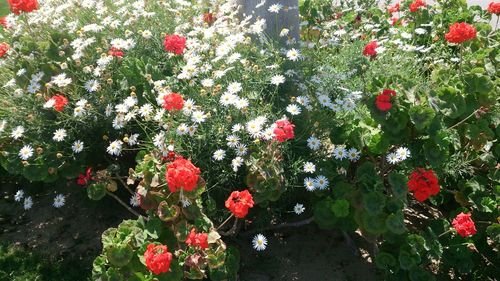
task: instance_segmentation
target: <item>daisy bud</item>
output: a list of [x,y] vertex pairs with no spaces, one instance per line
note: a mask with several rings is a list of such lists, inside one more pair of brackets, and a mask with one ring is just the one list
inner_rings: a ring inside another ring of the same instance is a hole
[[146,79],[150,84],[152,80],[152,75],[151,74],[147,74],[146,77]]
[[206,90],[202,89],[200,91],[200,95],[203,96],[205,96],[207,94]]
[[109,78],[107,80],[107,84],[110,85],[114,84],[113,83],[113,79]]
[[39,98],[41,98],[43,96],[42,93],[38,92],[37,94],[36,92],[36,97]]
[[114,181],[109,182],[106,186],[107,190],[111,192],[115,192],[117,189],[117,183]]
[[61,153],[57,153],[56,156],[58,159],[62,158],[63,156],[63,154]]
[[136,87],[135,86],[131,86],[130,89],[131,92],[135,92],[136,91]]
[[29,165],[29,162],[25,161],[23,161],[21,162],[24,167],[25,165],[25,167]]
[[109,138],[107,135],[103,135],[102,138],[104,140],[108,140]]
[[254,65],[253,68],[254,71],[258,71],[259,70],[259,66],[258,65]]
[[56,168],[52,167],[49,167],[48,169],[48,173],[51,174],[55,174],[56,172]]
[[50,83],[46,83],[45,86],[48,90],[49,89],[52,87],[52,84]]
[[61,57],[65,55],[65,52],[63,51],[59,51],[58,55],[59,53],[59,57],[60,55]]
[[131,97],[137,97],[137,95],[133,90],[130,94]]
[[124,142],[128,143],[129,139],[128,136],[126,136],[123,138],[123,142]]
[[43,148],[41,147],[37,147],[36,149],[36,153],[39,155],[43,153]]

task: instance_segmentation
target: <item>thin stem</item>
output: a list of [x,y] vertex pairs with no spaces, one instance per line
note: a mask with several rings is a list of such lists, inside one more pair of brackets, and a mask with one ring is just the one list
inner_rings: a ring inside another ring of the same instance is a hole
[[446,234],[450,233],[453,229],[450,228],[450,229],[439,235],[438,238],[444,236]]
[[234,215],[232,213],[222,224],[218,226],[216,230],[218,230],[228,222]]
[[284,223],[277,225],[267,227],[263,228],[257,229],[252,230],[241,233],[241,235],[245,235],[250,234],[261,231],[266,231],[279,229],[289,227],[298,227],[309,224],[310,223],[314,221],[314,217],[311,217],[307,219],[301,221],[288,223]]
[[480,109],[476,109],[476,110],[464,119],[455,124],[448,128],[448,130],[452,129],[458,126],[466,121],[477,113]]
[[110,192],[107,192],[108,196],[109,195],[117,201],[131,213],[138,217],[142,216],[141,215],[131,208],[117,196],[114,194]]
[[116,180],[117,178],[120,182],[127,190],[131,195],[135,195],[134,191],[133,193],[132,191],[128,186],[118,174],[117,175]]

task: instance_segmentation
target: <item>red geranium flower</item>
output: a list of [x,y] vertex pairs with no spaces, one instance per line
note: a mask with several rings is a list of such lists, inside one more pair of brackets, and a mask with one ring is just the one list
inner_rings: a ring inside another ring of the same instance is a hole
[[392,14],[393,13],[398,12],[400,9],[400,3],[397,3],[392,6],[389,6],[388,8],[388,12]]
[[431,196],[438,194],[440,190],[440,186],[439,185],[438,180],[433,170],[426,170],[422,168],[419,168],[410,174],[409,180],[407,184],[409,191],[413,192],[415,197],[418,201],[423,202]]
[[409,7],[411,13],[412,12],[417,12],[419,8],[424,7],[426,7],[427,4],[422,0],[415,0],[415,1],[411,3]]
[[108,52],[108,56],[109,55],[116,57],[123,57],[124,53],[121,49],[115,47],[111,47]]
[[294,137],[294,129],[295,125],[294,125],[290,122],[287,120],[279,120],[275,122],[276,127],[275,127],[273,132],[275,136],[274,139],[280,142],[283,142],[287,140],[295,138]]
[[144,252],[144,257],[147,268],[151,271],[156,275],[163,273],[168,272],[170,268],[170,264],[172,260],[172,254],[168,250],[167,245],[161,245],[149,244],[145,253]]
[[247,189],[243,191],[233,191],[229,197],[225,202],[225,207],[233,213],[235,217],[240,218],[244,218],[248,213],[249,208],[252,208],[254,205],[253,197]]
[[85,174],[80,173],[77,180],[77,184],[83,186],[87,185],[88,181],[93,179],[91,175],[92,171],[92,168],[90,167],[88,167]]
[[5,28],[7,28],[7,21],[5,15],[4,17],[0,17],[0,25],[1,25]]
[[8,44],[4,42],[0,43],[0,58],[4,57],[6,53],[7,53],[10,48],[9,44]]
[[366,45],[363,51],[363,55],[366,56],[375,57],[377,54],[376,49],[378,46],[378,44],[376,40],[372,41]]
[[471,214],[466,214],[462,212],[461,213],[457,215],[455,219],[452,221],[452,225],[460,236],[465,237],[471,236],[475,234],[477,232],[475,226],[474,222],[471,218]]
[[488,7],[488,11],[493,14],[499,15],[500,13],[500,3],[491,2]]
[[38,4],[37,0],[7,0],[10,6],[11,11],[15,14],[18,15],[22,12],[24,12],[28,13],[33,11],[34,10],[38,9]]
[[399,18],[395,17],[392,17],[391,20],[391,25],[394,26],[398,24]]
[[166,178],[169,189],[172,193],[179,191],[181,188],[184,190],[189,192],[196,188],[199,180],[200,169],[193,165],[191,161],[182,158],[178,158],[171,163],[167,167]]
[[64,96],[60,95],[56,95],[50,98],[55,101],[55,102],[54,106],[53,106],[56,111],[61,112],[68,103],[68,99]]
[[472,39],[476,38],[477,32],[475,27],[464,22],[460,22],[462,23],[455,23],[449,27],[449,32],[445,35],[445,39],[449,42],[451,43],[455,43],[459,44]]
[[183,98],[180,94],[176,93],[169,93],[163,97],[164,102],[163,107],[168,110],[170,111],[173,110],[180,110],[183,108],[184,102]]
[[166,35],[164,42],[164,47],[165,51],[171,52],[177,55],[181,55],[183,53],[186,46],[186,38],[181,36],[175,35],[176,34],[172,35]]
[[201,248],[201,249],[205,249],[209,247],[208,242],[208,234],[206,233],[196,233],[195,229],[193,228],[187,237],[185,243],[190,246],[195,247],[197,246]]
[[387,111],[391,109],[392,105],[391,98],[396,96],[396,91],[388,89],[384,89],[376,98],[375,104],[378,109],[382,111]]

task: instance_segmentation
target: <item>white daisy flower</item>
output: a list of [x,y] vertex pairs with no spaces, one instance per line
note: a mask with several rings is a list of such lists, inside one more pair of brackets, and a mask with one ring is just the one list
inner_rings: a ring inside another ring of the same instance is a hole
[[24,127],[20,126],[17,126],[11,133],[11,137],[15,140],[16,140],[22,137],[25,131]]
[[321,145],[321,143],[319,139],[313,136],[312,136],[307,139],[307,144],[310,149],[315,151],[319,149]]
[[300,55],[299,51],[294,48],[293,48],[289,50],[288,50],[286,54],[286,56],[289,60],[294,61],[295,61],[299,60],[300,56]]
[[400,161],[403,161],[407,159],[411,156],[410,150],[408,148],[404,147],[401,147],[396,150],[396,154]]
[[347,155],[349,159],[350,160],[354,162],[358,160],[359,160],[360,156],[360,152],[355,148],[351,148],[347,151]]
[[206,121],[206,114],[202,111],[197,111],[199,110],[192,112],[191,120],[195,123],[202,123]]
[[229,84],[227,88],[228,93],[233,94],[235,94],[241,91],[242,89],[241,83],[235,82],[233,82]]
[[72,149],[74,153],[81,153],[79,152],[83,151],[84,147],[84,143],[82,141],[78,140],[76,140],[72,145]]
[[24,197],[25,194],[23,190],[18,190],[15,195],[14,198],[14,199],[16,202],[20,202]]
[[229,93],[226,93],[222,94],[219,101],[221,105],[226,106],[228,106],[234,104],[238,100],[238,96],[237,96],[234,94]]
[[195,104],[194,100],[190,99],[186,99],[188,100],[185,100],[182,110],[185,115],[190,115],[194,109],[195,108]]
[[52,205],[56,208],[59,208],[65,205],[65,196],[62,194],[58,194],[54,199],[54,201]]
[[298,215],[302,214],[305,210],[305,208],[303,204],[301,204],[297,203],[294,207],[294,212]]
[[133,146],[137,144],[138,142],[138,140],[139,134],[132,134],[132,135],[128,137],[128,141],[127,142],[129,146]]
[[116,140],[112,142],[111,142],[109,146],[107,148],[107,152],[111,155],[118,156],[121,154],[123,142],[120,140]]
[[233,133],[240,132],[244,127],[244,126],[238,123],[238,124],[233,125],[231,130]]
[[23,208],[26,210],[28,210],[32,208],[33,204],[32,198],[31,196],[24,198]]
[[90,93],[96,92],[99,88],[100,85],[98,81],[94,79],[91,79],[85,83],[84,88]]
[[305,173],[314,173],[316,170],[316,165],[311,162],[306,162],[304,165],[303,169]]
[[183,123],[182,123],[177,127],[176,132],[177,134],[181,136],[187,134],[189,132],[189,128],[187,124]]
[[139,109],[139,115],[144,118],[147,118],[151,116],[154,110],[153,106],[150,104],[143,104]]
[[392,153],[387,154],[386,159],[390,164],[395,164],[399,162],[400,162],[399,158],[396,153],[392,152]]
[[295,104],[291,104],[287,106],[286,111],[288,112],[292,115],[298,115],[302,112],[301,111],[300,107]]
[[258,235],[254,236],[253,241],[252,239],[253,248],[258,251],[262,251],[266,249],[268,242],[267,238],[264,235],[260,234],[256,234]]
[[343,160],[343,159],[348,157],[347,152],[344,146],[336,146],[333,152],[334,157],[339,160]]
[[318,175],[314,181],[315,187],[321,190],[327,189],[326,188],[328,187],[329,183],[328,179],[325,176],[321,175],[319,177]]
[[279,85],[284,83],[285,81],[285,77],[282,75],[276,75],[271,78],[271,84],[278,86]]
[[64,129],[58,129],[54,132],[53,139],[54,141],[59,142],[63,141],[67,135],[67,131]]
[[217,161],[220,161],[224,159],[226,154],[225,150],[219,149],[217,150],[213,153],[213,159]]
[[85,111],[84,107],[80,106],[78,106],[74,108],[74,111],[73,116],[75,117],[79,117],[84,115],[86,111]]
[[233,159],[231,165],[233,169],[234,172],[237,172],[239,167],[241,167],[243,163],[243,158],[241,157],[237,157]]
[[246,145],[244,144],[238,144],[236,148],[236,154],[239,156],[243,156],[247,154],[247,150],[248,150]]
[[20,150],[18,155],[22,160],[26,160],[32,157],[34,152],[33,148],[29,145],[24,145]]
[[306,190],[310,191],[314,191],[316,189],[315,180],[311,178],[308,177],[304,179],[304,185],[306,189]]
[[136,194],[132,195],[129,201],[130,205],[134,207],[138,207],[140,204],[140,196],[137,192]]
[[279,12],[283,7],[283,5],[279,3],[275,3],[277,4],[272,4],[268,9],[269,12],[272,13],[279,13]]
[[67,77],[68,76],[64,73],[60,74],[56,76],[53,76],[51,82],[59,87],[64,87],[68,85],[72,82],[72,79]]

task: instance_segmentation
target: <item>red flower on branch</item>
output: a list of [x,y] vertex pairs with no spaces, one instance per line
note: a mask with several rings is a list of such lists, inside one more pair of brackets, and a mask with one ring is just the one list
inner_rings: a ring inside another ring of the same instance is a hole
[[200,169],[193,165],[191,161],[182,158],[178,158],[171,163],[167,167],[166,178],[169,189],[172,193],[179,191],[181,188],[185,191],[189,192],[195,189],[198,183],[199,179]]
[[121,49],[115,47],[111,47],[108,52],[108,55],[116,57],[121,57],[119,58],[123,57],[124,53]]
[[7,0],[10,6],[10,8],[13,13],[17,15],[21,14],[21,12],[25,12],[28,13],[33,11],[34,10],[38,9],[38,4],[37,0]]
[[169,93],[163,97],[164,102],[163,107],[164,108],[170,111],[175,110],[180,110],[183,108],[184,102],[183,98],[180,94],[176,93]]
[[388,7],[388,12],[392,14],[393,13],[398,12],[400,9],[400,3],[397,3],[393,5]]
[[85,174],[80,173],[77,179],[77,184],[83,186],[87,185],[89,180],[93,180],[92,175],[91,177],[92,169],[91,167],[88,167]]
[[0,43],[0,58],[4,57],[10,48],[9,44],[8,44],[4,42]]
[[378,44],[376,40],[369,42],[365,47],[363,51],[363,55],[365,56],[376,57],[377,53],[376,49],[378,46]]
[[382,111],[387,111],[391,109],[392,107],[392,103],[391,99],[396,96],[396,91],[388,89],[384,89],[376,98],[375,104],[378,109]]
[[445,38],[448,42],[453,43],[459,44],[473,39],[477,37],[477,32],[475,27],[464,22],[460,22],[462,23],[455,23],[449,27],[449,31],[446,35],[445,33]]
[[475,226],[474,222],[471,218],[471,214],[466,214],[462,212],[461,213],[457,215],[455,219],[453,219],[452,224],[452,225],[459,235],[463,237],[466,237],[474,235],[477,232]]
[[208,234],[206,233],[196,233],[195,229],[193,228],[190,233],[189,233],[185,242],[188,245],[194,247],[200,247],[201,249],[205,249],[209,247],[208,242]]
[[183,53],[186,46],[186,38],[178,35],[173,34],[175,35],[166,35],[164,42],[164,47],[165,51],[171,52],[177,55],[181,55]]
[[499,3],[491,2],[488,6],[488,10],[491,14],[500,15],[500,1]]
[[147,268],[156,275],[167,272],[169,271],[172,258],[172,253],[168,252],[168,249],[166,245],[161,245],[149,244],[145,253],[144,252],[144,257]]
[[416,12],[420,9],[418,8],[423,8],[427,6],[426,2],[422,0],[416,0],[412,2],[409,7],[411,13],[412,12]]
[[253,197],[247,189],[243,191],[233,191],[229,197],[225,202],[225,207],[233,213],[235,217],[240,218],[244,218],[248,213],[249,208],[252,208],[254,205]]
[[283,142],[287,140],[295,138],[294,137],[294,129],[295,125],[294,125],[290,122],[287,120],[279,120],[275,122],[276,127],[275,127],[273,132],[275,136],[274,139],[280,142]]
[[438,181],[438,179],[435,174],[433,170],[426,170],[422,168],[419,168],[411,174],[407,183],[410,192],[413,192],[415,198],[420,202],[427,200],[431,196],[436,195],[440,192],[440,187]]
[[203,21],[208,24],[211,25],[215,20],[213,13],[208,12],[203,14]]
[[55,102],[53,107],[56,111],[61,112],[68,103],[68,99],[64,96],[60,95],[56,95],[50,98],[55,101]]

